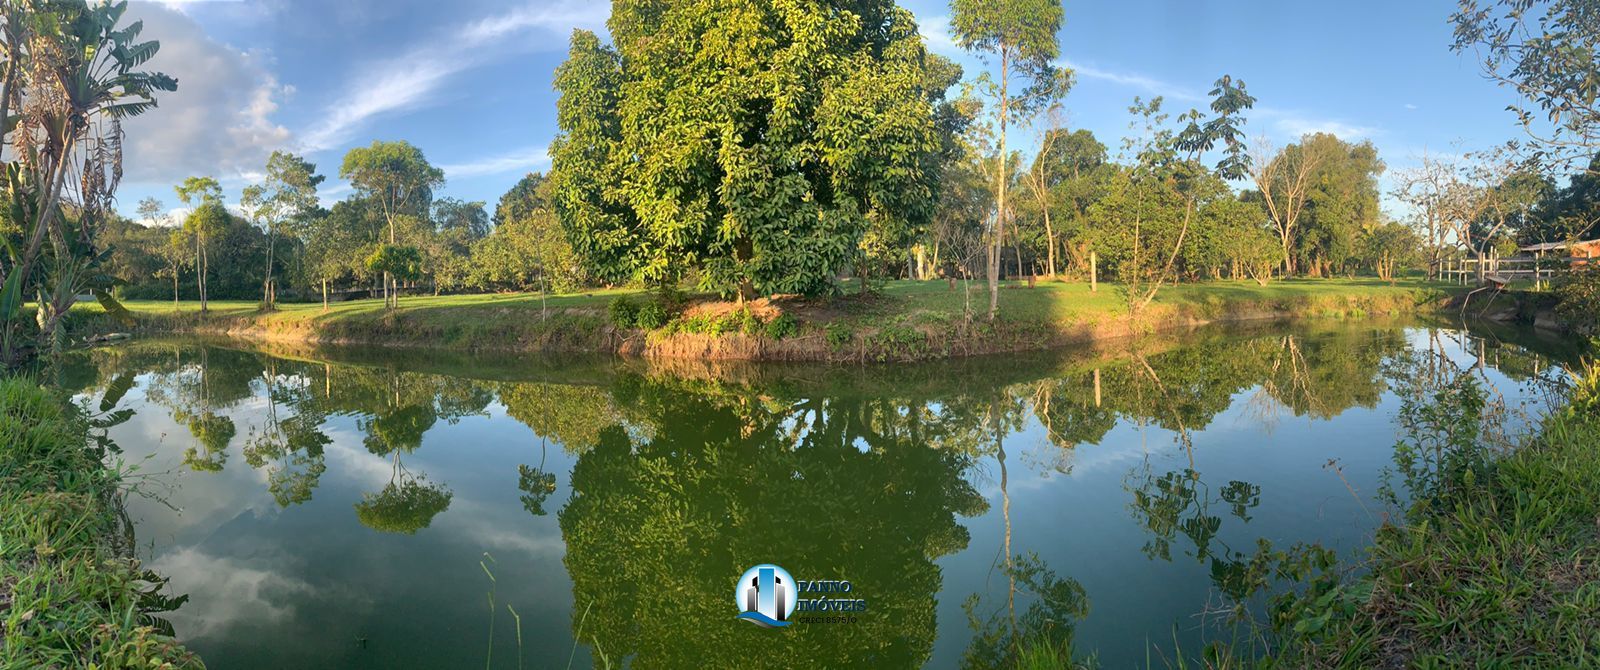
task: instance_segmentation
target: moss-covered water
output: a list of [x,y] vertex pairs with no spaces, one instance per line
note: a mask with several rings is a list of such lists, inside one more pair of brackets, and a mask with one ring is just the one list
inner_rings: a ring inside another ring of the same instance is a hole
[[[1230,634],[1217,611],[1262,538],[1279,546],[1315,539],[1355,556],[1386,509],[1379,495],[1399,429],[1393,421],[1403,394],[1424,393],[1447,365],[1478,370],[1514,429],[1555,391],[1566,352],[1527,333],[1475,333],[1409,323],[1327,323],[1299,328],[1265,327],[1052,355],[983,358],[913,366],[832,368],[501,359],[362,351],[270,354],[218,343],[155,341],[85,352],[59,373],[106,422],[124,460],[139,467],[140,495],[128,499],[144,558],[192,599],[171,617],[179,638],[214,667],[473,667],[567,667],[628,663],[636,667],[951,667],[987,664],[1009,647],[1013,630],[1065,638],[1111,667],[1139,664],[1166,648]],[[774,631],[739,621],[734,582],[759,563],[775,563],[802,580],[846,580],[866,608],[844,624],[802,622]]]

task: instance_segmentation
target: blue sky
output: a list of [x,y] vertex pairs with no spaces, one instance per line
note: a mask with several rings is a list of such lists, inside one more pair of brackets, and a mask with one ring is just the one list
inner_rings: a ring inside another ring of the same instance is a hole
[[[162,41],[162,51],[148,66],[179,77],[180,90],[161,99],[160,108],[127,124],[127,174],[119,195],[120,208],[130,215],[140,198],[151,195],[174,207],[173,185],[189,175],[208,174],[221,179],[231,203],[259,172],[271,150],[284,147],[305,154],[329,177],[322,194],[329,204],[349,193],[336,174],[345,150],[378,139],[406,139],[448,172],[442,195],[492,203],[527,171],[547,169],[546,148],[556,131],[551,77],[576,26],[603,33],[609,3],[556,0],[189,0],[158,2],[135,0],[128,14],[146,22],[145,36]],[[1505,108],[1512,96],[1482,78],[1471,57],[1450,53],[1449,0],[1402,2],[1317,2],[1123,0],[1093,3],[1067,2],[1061,39],[1063,62],[1076,71],[1078,84],[1065,101],[1068,126],[1088,128],[1114,150],[1126,130],[1133,96],[1165,95],[1174,111],[1202,105],[1212,82],[1224,72],[1244,81],[1258,100],[1246,131],[1281,145],[1307,132],[1328,131],[1348,139],[1370,138],[1392,171],[1413,166],[1422,153],[1455,154],[1500,143],[1521,133]],[[902,1],[915,14],[932,50],[956,58],[971,74],[983,65],[950,43],[946,2]]]

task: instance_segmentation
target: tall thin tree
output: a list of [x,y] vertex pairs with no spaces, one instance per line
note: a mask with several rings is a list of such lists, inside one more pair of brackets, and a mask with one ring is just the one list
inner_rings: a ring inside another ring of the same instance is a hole
[[992,109],[997,128],[996,209],[988,253],[989,319],[995,318],[998,310],[998,288],[1001,242],[1009,212],[1007,191],[1010,168],[1006,149],[1008,128],[1012,122],[1024,119],[1049,102],[1063,96],[1070,85],[1070,76],[1056,68],[1052,62],[1059,54],[1058,32],[1064,18],[1060,0],[951,0],[952,26],[957,43],[963,48],[997,61],[998,75],[985,72],[979,77],[978,84],[994,102]]

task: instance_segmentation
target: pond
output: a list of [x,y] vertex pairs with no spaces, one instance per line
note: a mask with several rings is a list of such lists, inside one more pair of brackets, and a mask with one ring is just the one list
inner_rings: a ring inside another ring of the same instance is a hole
[[[217,668],[350,667],[955,667],[984,664],[1007,645],[1012,625],[1072,638],[1080,654],[1095,652],[1106,667],[1129,667],[1234,631],[1219,611],[1261,539],[1279,547],[1314,540],[1356,557],[1394,500],[1386,497],[1404,399],[1425,397],[1456,369],[1478,379],[1515,431],[1552,398],[1569,353],[1528,333],[1484,332],[1398,320],[1257,327],[1056,353],[879,367],[725,365],[349,351],[261,352],[236,343],[146,341],[81,353],[57,374],[102,421],[138,491],[126,500],[143,559],[191,599],[168,617],[181,640]],[[846,609],[793,613],[793,626],[771,629],[739,620],[741,575],[757,564],[775,564]]]

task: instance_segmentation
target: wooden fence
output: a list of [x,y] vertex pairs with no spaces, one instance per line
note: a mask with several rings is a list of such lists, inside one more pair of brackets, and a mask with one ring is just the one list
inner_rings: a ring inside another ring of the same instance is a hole
[[1512,280],[1523,279],[1539,282],[1569,271],[1572,263],[1593,260],[1584,258],[1546,257],[1542,258],[1522,257],[1500,258],[1492,255],[1482,258],[1447,259],[1441,269],[1441,276],[1448,281],[1465,285],[1477,282],[1481,272],[1482,276],[1497,276]]

